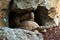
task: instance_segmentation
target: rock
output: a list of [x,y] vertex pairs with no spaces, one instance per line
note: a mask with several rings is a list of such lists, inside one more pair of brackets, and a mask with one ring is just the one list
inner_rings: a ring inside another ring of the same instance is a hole
[[[51,19],[53,19],[57,26],[60,22],[59,19],[60,21],[60,5],[59,7],[60,3],[60,0],[46,0],[39,6],[44,6],[49,10],[48,13],[50,11],[49,15],[51,15],[49,16],[54,18]],[[54,8],[53,10],[55,10],[55,12],[51,12],[51,10],[49,9]],[[52,14],[54,14],[54,17],[53,16]],[[57,17],[58,15],[58,19]]]
[[13,29],[5,27],[0,27],[0,40],[43,40],[43,35],[41,33],[37,33],[26,30],[20,29]]
[[48,10],[52,7],[56,7],[56,4],[60,1],[58,0],[44,0],[44,2],[39,6],[45,6]]
[[60,6],[59,6],[60,4],[60,0],[59,0],[57,4],[56,3],[55,7],[51,7],[49,11],[47,12],[49,12],[49,16],[53,19],[57,26],[58,26],[59,22],[60,23],[59,19],[60,21]]
[[29,30],[35,29],[40,26],[35,22],[33,21],[23,21],[23,23],[22,21],[18,27],[19,28]]
[[57,12],[55,8],[51,8],[49,11],[49,15],[48,16],[52,18],[57,26],[58,26],[60,18],[59,15],[60,17],[60,13]]
[[9,12],[8,7],[9,9],[9,4],[11,0],[0,0],[0,26],[8,26],[8,16]]
[[38,6],[38,7],[35,13],[35,20],[38,24],[43,26],[43,29],[45,25],[47,27],[45,28],[49,28],[53,27],[58,26],[59,22],[60,23],[59,19],[60,21],[60,5],[59,7],[60,3],[60,0],[44,0],[44,2]]
[[57,5],[56,4],[56,8],[57,16],[56,17],[58,21],[58,25],[60,22],[60,5],[59,7],[60,3],[60,0],[59,1]]
[[12,9],[13,11],[18,13],[25,12],[33,10],[35,10],[39,4],[40,4],[45,0],[14,0],[13,3]]

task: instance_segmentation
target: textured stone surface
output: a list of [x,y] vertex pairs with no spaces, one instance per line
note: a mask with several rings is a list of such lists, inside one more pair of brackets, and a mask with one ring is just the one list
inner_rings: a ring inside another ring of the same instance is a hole
[[60,40],[60,25],[57,27],[56,27],[48,29],[46,33],[44,33],[44,40]]
[[12,0],[0,0],[0,10],[7,10],[11,1]]
[[[57,3],[56,4],[55,6],[51,7],[48,12],[49,12],[50,17],[54,20],[57,25],[60,23],[59,19],[60,20],[60,6],[59,6],[60,5],[60,0],[56,0]],[[52,3],[51,5],[53,5]],[[50,12],[49,12],[50,11]]]
[[59,7],[60,3],[60,0],[59,0],[58,4],[56,6],[57,18],[58,16],[57,20],[58,18],[58,23],[60,23],[60,5]]
[[41,33],[37,33],[25,30],[21,29],[11,29],[6,27],[2,27],[1,29],[0,27],[0,40],[43,40],[43,35]]
[[[59,6],[60,5],[60,0],[45,0],[45,2],[42,3],[41,6],[45,6],[49,10],[48,12],[50,17],[52,17],[53,20],[53,19],[56,25],[58,25],[60,21],[59,20],[60,20],[60,6]],[[51,11],[49,12],[49,11]],[[57,17],[57,16],[59,16]],[[51,9],[51,10],[50,10]]]
[[58,25],[60,21],[59,22],[60,18],[60,5],[59,7],[60,3],[60,0],[44,0],[44,1],[41,5],[40,3],[40,7],[39,5],[37,9],[35,12],[35,21],[40,25],[41,25],[46,28],[50,28],[53,27],[58,26]]
[[11,0],[0,0],[0,26],[8,26],[8,13],[9,15],[8,11],[9,13],[8,7],[9,9],[9,4]]
[[17,12],[18,13],[22,12],[23,10],[23,12],[27,11],[31,10],[30,11],[34,9],[34,11],[37,7],[39,3],[40,4],[45,0],[14,0],[13,7],[12,6],[13,11]]
[[52,7],[56,7],[56,6],[59,1],[60,0],[44,0],[44,1],[41,5],[41,6],[45,6],[48,10],[49,9]]

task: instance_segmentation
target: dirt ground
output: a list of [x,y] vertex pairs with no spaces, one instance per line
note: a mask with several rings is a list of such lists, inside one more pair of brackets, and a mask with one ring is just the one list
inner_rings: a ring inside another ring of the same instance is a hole
[[48,29],[46,33],[44,33],[44,40],[60,40],[60,24],[59,26],[52,28]]

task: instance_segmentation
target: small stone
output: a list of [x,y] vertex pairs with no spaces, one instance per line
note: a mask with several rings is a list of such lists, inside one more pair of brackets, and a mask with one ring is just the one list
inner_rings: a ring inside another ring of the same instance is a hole
[[46,28],[45,30],[44,28],[43,32],[47,32]]

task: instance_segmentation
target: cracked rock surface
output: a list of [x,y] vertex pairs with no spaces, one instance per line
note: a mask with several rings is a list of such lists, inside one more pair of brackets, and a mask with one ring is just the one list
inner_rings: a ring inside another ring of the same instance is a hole
[[37,33],[25,30],[21,29],[12,29],[5,27],[0,27],[0,40],[43,40],[43,35],[41,33]]
[[[15,12],[20,13],[23,11],[23,12],[27,11],[36,10],[38,5],[42,3],[44,0],[14,0],[13,3],[12,10]],[[19,11],[20,11],[21,12],[19,12]]]

